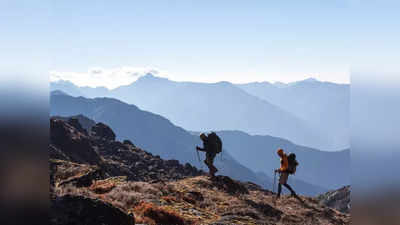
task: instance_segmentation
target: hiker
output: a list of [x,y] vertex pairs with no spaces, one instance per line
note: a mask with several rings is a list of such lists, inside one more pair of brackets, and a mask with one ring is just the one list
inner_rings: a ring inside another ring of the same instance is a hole
[[215,177],[215,173],[219,170],[213,165],[215,156],[222,151],[222,144],[221,140],[215,132],[211,132],[208,136],[206,134],[202,133],[200,134],[200,138],[203,142],[203,148],[196,146],[196,150],[206,152],[206,158],[203,162],[208,166],[209,170],[209,173],[211,177]]
[[282,185],[286,187],[291,193],[291,196],[294,197],[298,198],[297,194],[295,192],[287,182],[288,178],[290,174],[294,174],[296,171],[296,167],[298,166],[298,162],[296,161],[296,157],[294,153],[292,153],[288,156],[284,153],[283,149],[278,149],[277,153],[280,158],[280,164],[281,164],[280,168],[275,170],[275,174],[276,172],[280,173],[278,188],[278,191],[276,199],[279,199],[281,194],[282,189]]

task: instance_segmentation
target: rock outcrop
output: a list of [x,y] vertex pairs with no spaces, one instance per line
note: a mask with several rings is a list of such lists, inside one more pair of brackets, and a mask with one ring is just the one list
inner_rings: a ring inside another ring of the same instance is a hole
[[50,122],[50,154],[54,153],[63,158],[71,159],[71,161],[80,163],[97,164],[101,161],[101,159],[95,150],[92,144],[91,138],[86,134],[82,132],[75,128],[76,124],[72,125],[68,123],[61,120],[53,119]]
[[88,132],[80,126],[75,119],[62,120],[53,118],[50,120],[51,130],[51,136],[49,148],[49,154],[51,159],[56,159],[83,164],[97,165],[105,177],[122,176],[126,176],[128,180],[137,181],[150,181],[180,179],[190,176],[196,176],[204,173],[187,163],[183,165],[176,160],[163,160],[159,157],[136,147],[131,141],[124,141],[124,143],[115,140],[115,134],[109,127],[101,123],[92,126],[92,132]]
[[319,200],[320,204],[333,208],[345,213],[350,213],[351,204],[350,203],[350,196],[351,188],[350,186],[346,186],[337,190],[331,191],[324,194],[318,196],[317,199]]

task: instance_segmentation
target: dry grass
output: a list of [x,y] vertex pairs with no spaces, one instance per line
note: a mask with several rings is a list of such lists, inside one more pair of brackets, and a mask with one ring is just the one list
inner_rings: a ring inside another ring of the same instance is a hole
[[138,205],[142,201],[153,201],[161,198],[162,192],[159,190],[151,186],[152,185],[147,183],[141,182],[129,182],[123,181],[123,178],[119,177],[115,177],[104,180],[96,181],[88,188],[83,187],[79,188],[71,184],[67,184],[62,186],[56,187],[55,190],[56,195],[61,196],[68,194],[74,195],[78,195],[87,197],[95,199],[100,199],[120,208],[127,211],[133,208]]
[[[71,185],[66,185],[58,189],[58,194],[65,194],[82,195],[87,197],[100,199],[122,209],[126,212],[134,212],[137,223],[150,224],[202,224],[219,223],[220,218],[230,218],[223,223],[242,224],[259,224],[264,221],[267,224],[276,224],[283,221],[287,224],[340,224],[341,218],[347,221],[345,216],[339,217],[335,220],[321,209],[316,211],[314,207],[319,207],[316,202],[305,199],[311,207],[304,207],[295,199],[283,196],[276,207],[272,204],[273,194],[257,190],[252,191],[248,194],[238,195],[231,195],[218,189],[210,188],[210,181],[205,177],[197,177],[163,183],[164,182],[150,184],[145,182],[120,182],[115,178],[95,182],[92,188],[99,189],[102,191],[94,191],[89,188],[77,188]],[[319,218],[316,223],[312,218]],[[349,224],[345,222],[342,224]]]
[[[201,223],[206,224],[217,220],[222,215],[242,216],[250,219],[247,223],[262,219],[263,215],[256,210],[248,205],[245,201],[249,196],[244,196],[240,198],[212,189],[207,188],[208,184],[203,183],[200,187],[195,185],[200,181],[195,178],[166,183],[165,185],[156,184],[151,184],[143,182],[112,182],[109,180],[97,181],[89,188],[75,188],[71,186],[66,187],[64,191],[78,195],[84,195],[88,197],[101,199],[128,212],[133,210],[137,223],[152,224],[192,224]],[[93,191],[94,188],[102,191]],[[262,198],[254,193],[256,197]]]
[[152,195],[160,196],[162,195],[162,191],[155,186],[145,182],[128,182],[120,186],[120,189],[124,192],[135,192],[144,193]]
[[139,205],[134,208],[135,215],[138,215],[138,221],[144,222],[148,224],[155,224],[172,225],[176,225],[195,224],[195,222],[194,221],[185,219],[184,217],[175,211],[171,209],[162,206],[158,206],[151,203],[145,202],[141,202]]

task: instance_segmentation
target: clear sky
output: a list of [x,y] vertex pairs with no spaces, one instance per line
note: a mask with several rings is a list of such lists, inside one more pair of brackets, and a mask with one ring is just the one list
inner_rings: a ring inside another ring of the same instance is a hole
[[[211,82],[224,80],[237,83],[256,81],[276,81],[289,82],[314,77],[320,80],[344,83],[349,82],[349,71],[353,68],[382,63],[396,65],[400,50],[399,44],[400,28],[399,3],[395,1],[332,0],[304,1],[291,0],[273,1],[200,0],[90,1],[75,0],[61,1],[44,0],[36,1],[24,0],[8,1],[0,0],[0,69],[5,71],[10,70],[21,70],[49,75],[50,72],[58,77],[71,77],[96,86],[105,82],[117,84],[131,79],[128,74],[135,76],[147,71],[157,71],[160,76],[168,77],[173,80],[185,80]],[[126,71],[122,76],[118,75],[119,71]],[[93,70],[104,75],[93,74]],[[107,74],[112,78],[104,79]]]

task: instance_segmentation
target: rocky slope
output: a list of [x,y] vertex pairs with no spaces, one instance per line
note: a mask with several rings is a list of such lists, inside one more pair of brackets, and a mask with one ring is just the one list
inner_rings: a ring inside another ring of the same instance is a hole
[[350,199],[350,194],[351,190],[350,186],[344,186],[344,187],[337,190],[331,191],[324,194],[318,196],[317,198],[321,204],[325,205],[329,207],[334,208],[342,212],[346,213],[350,213],[350,206],[351,208]]
[[49,160],[52,202],[51,211],[51,218],[52,224],[84,224],[132,224],[136,223],[149,224],[350,224],[350,219],[349,215],[319,204],[317,199],[302,197],[301,201],[284,196],[274,204],[273,198],[274,194],[252,183],[235,181],[226,176],[220,176],[212,180],[202,172],[188,164],[183,165],[175,160],[164,160],[136,147],[129,141],[119,142],[114,139],[113,131],[106,125],[99,123],[94,125],[90,131],[84,129],[75,119],[64,120],[52,118],[50,122],[51,126],[50,160]]

